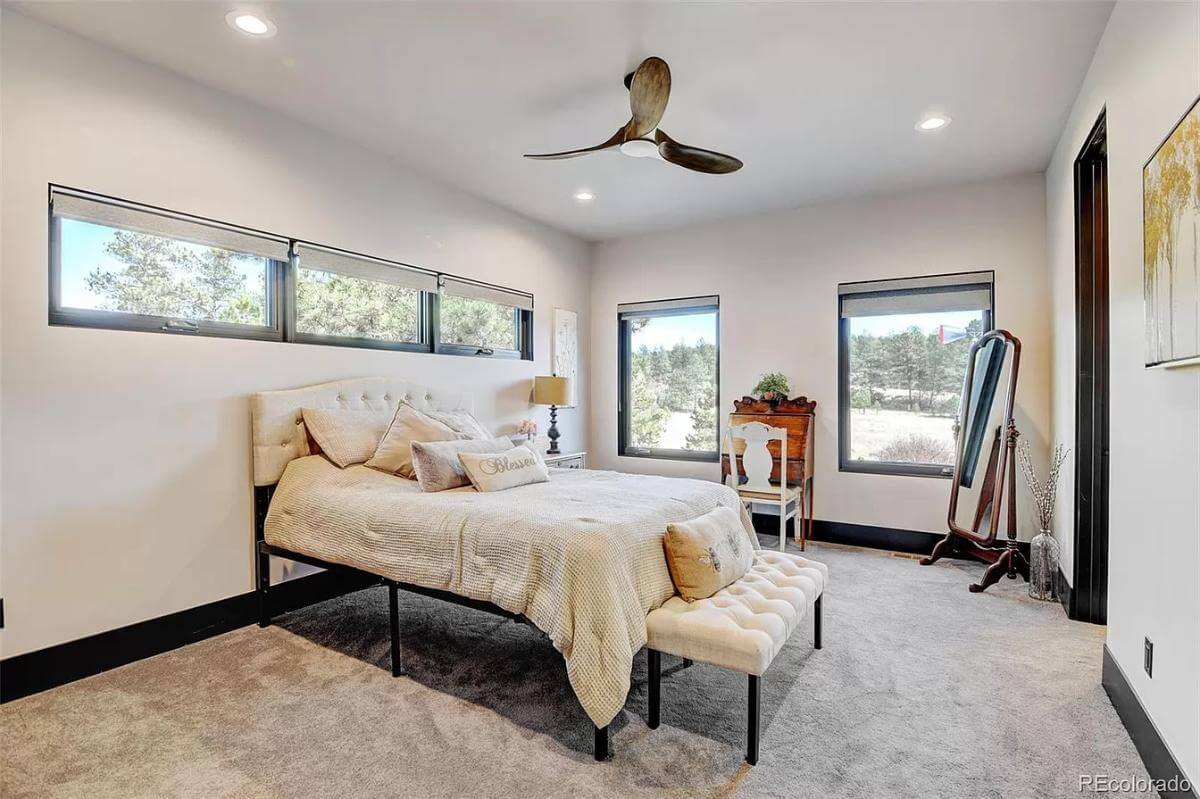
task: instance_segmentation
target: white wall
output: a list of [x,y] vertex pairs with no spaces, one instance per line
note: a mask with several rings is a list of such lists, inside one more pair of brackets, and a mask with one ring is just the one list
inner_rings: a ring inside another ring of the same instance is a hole
[[[10,656],[248,591],[252,588],[249,396],[252,392],[360,375],[387,375],[476,390],[480,417],[504,431],[521,418],[545,413],[527,404],[530,378],[549,369],[550,309],[556,306],[580,311],[583,397],[587,397],[588,251],[586,244],[405,170],[351,144],[4,10],[2,22],[3,186],[3,518],[2,567],[6,615],[2,655]],[[57,182],[500,283],[535,292],[535,363],[56,327],[47,325],[47,182]],[[583,407],[560,414],[567,448],[586,442],[587,420]]]
[[[1075,358],[1073,162],[1102,109],[1106,109],[1108,154],[1111,363],[1108,646],[1176,758],[1194,784],[1200,780],[1200,508],[1200,367],[1170,370],[1144,368],[1144,318],[1142,284],[1142,166],[1200,91],[1200,3],[1120,3],[1114,10],[1047,173],[1048,244],[1053,296],[1053,430],[1056,438],[1069,444],[1074,440]],[[1073,476],[1068,463],[1056,527],[1067,564],[1071,553]],[[1156,642],[1153,680],[1142,669],[1143,638]]]
[[[592,270],[592,462],[600,467],[718,479],[718,464],[617,457],[617,391],[616,308],[617,303],[718,293],[721,300],[721,405],[731,411],[733,400],[750,391],[764,371],[784,371],[794,392],[817,400],[815,516],[820,519],[943,533],[950,483],[945,479],[840,473],[837,466],[838,282],[990,269],[996,270],[996,321],[1023,340],[1017,424],[1039,452],[1044,448],[1049,426],[1049,310],[1045,264],[1044,184],[1040,175],[798,210],[597,244]],[[1021,504],[1022,538],[1029,539],[1030,505]]]

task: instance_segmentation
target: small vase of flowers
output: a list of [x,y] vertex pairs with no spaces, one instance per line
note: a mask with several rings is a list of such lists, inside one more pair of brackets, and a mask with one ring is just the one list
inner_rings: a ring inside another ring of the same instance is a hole
[[1068,451],[1060,444],[1056,446],[1051,458],[1049,472],[1044,483],[1039,480],[1031,460],[1028,444],[1023,439],[1018,445],[1018,457],[1021,470],[1033,497],[1040,532],[1030,542],[1030,573],[1029,596],[1035,599],[1051,601],[1057,599],[1057,577],[1060,547],[1051,530],[1059,475]]
[[754,395],[763,400],[770,402],[776,402],[787,399],[790,389],[787,377],[779,372],[763,374],[753,391]]
[[520,422],[517,428],[517,434],[524,436],[527,441],[532,441],[537,435],[539,431],[537,423],[532,419],[525,419]]

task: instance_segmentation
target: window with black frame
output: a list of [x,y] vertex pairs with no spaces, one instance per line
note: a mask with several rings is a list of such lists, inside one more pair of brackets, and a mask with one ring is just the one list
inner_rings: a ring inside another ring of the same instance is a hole
[[56,325],[91,327],[503,358],[533,359],[533,294],[165,209],[51,184],[49,210],[49,323]]
[[710,296],[626,304],[618,305],[619,361],[618,452],[625,456],[714,461],[718,460],[719,356],[719,297]]
[[54,187],[50,199],[50,320],[52,324],[279,340],[283,338],[280,287],[290,245],[290,240],[213,221]]
[[437,291],[437,274],[410,266],[300,242],[296,247],[292,284],[293,309],[291,321],[294,341],[378,348],[429,351],[431,347],[427,333],[428,297]]
[[438,352],[458,354],[532,359],[532,323],[533,299],[531,295],[478,282],[444,276],[436,300]]
[[994,272],[989,271],[839,284],[839,466],[842,471],[952,477],[961,391],[971,345],[993,326]]

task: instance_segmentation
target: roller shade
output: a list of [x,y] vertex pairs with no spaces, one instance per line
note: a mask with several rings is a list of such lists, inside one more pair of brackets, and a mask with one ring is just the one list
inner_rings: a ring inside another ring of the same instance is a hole
[[993,273],[988,271],[882,281],[845,284],[839,285],[842,318],[980,310],[992,309]]
[[169,238],[279,261],[286,261],[289,256],[290,240],[245,229],[175,213],[65,190],[55,187],[51,192],[51,206],[53,215],[58,218],[70,219]]
[[431,293],[437,291],[437,277],[436,273],[397,263],[306,244],[296,244],[297,264],[300,268],[335,273],[365,280],[389,283]]
[[719,296],[714,295],[688,298],[643,302],[617,304],[618,316],[622,319],[629,319],[648,316],[660,316],[668,314],[676,314],[699,313],[717,310],[719,306]]
[[526,311],[533,311],[533,295],[521,292],[443,275],[441,279],[442,287],[445,293],[456,296],[480,300],[502,305],[511,306]]

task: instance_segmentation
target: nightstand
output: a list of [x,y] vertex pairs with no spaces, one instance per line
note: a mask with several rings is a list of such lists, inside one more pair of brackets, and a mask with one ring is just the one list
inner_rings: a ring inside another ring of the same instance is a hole
[[542,454],[548,467],[554,468],[586,469],[586,451],[580,451],[578,452],[564,452],[556,455]]

